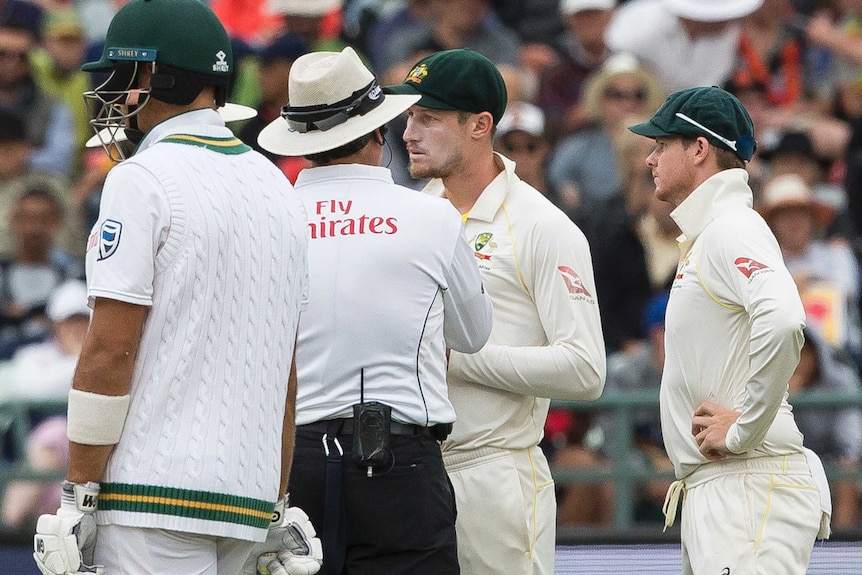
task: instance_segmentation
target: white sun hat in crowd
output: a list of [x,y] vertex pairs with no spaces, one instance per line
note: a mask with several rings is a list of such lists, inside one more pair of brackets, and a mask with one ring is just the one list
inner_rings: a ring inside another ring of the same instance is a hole
[[50,320],[56,322],[63,321],[74,316],[90,316],[90,310],[88,306],[88,298],[86,284],[80,280],[68,280],[55,288],[50,295],[46,308],[46,314]]
[[685,19],[703,22],[715,22],[732,20],[746,16],[760,8],[764,0],[664,0],[665,7],[673,14]]
[[299,57],[291,67],[288,83],[290,104],[283,108],[281,115],[263,129],[257,139],[260,146],[273,153],[286,156],[304,156],[334,149],[372,132],[396,117],[420,99],[421,95],[385,95],[374,76],[365,66],[352,48],[348,47],[340,52],[314,52]]
[[497,137],[501,137],[510,132],[518,130],[529,134],[536,137],[543,137],[545,129],[545,115],[541,108],[533,104],[522,101],[510,101],[507,106],[505,112],[498,125],[497,130]]
[[[217,111],[225,122],[239,121],[252,118],[257,115],[257,111],[253,108],[247,106],[231,103],[227,103],[222,107],[218,108]],[[103,128],[99,134],[95,134],[84,144],[89,148],[96,148],[102,146],[102,142],[107,142],[111,141],[112,128]],[[119,127],[114,138],[116,142],[119,142],[127,140],[123,129]]]
[[583,11],[594,10],[607,10],[612,9],[616,6],[617,0],[561,0],[560,5],[560,10],[563,15],[569,16]]
[[342,6],[342,0],[267,0],[265,4],[265,11],[270,14],[289,15],[311,17],[321,16]]

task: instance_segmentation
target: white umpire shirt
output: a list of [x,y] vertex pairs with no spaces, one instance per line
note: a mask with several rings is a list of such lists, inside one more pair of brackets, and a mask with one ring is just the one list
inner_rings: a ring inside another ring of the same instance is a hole
[[683,478],[708,461],[699,451],[690,427],[695,410],[705,399],[742,413],[727,433],[726,446],[738,459],[802,452],[802,437],[787,401],[787,384],[799,360],[805,315],[796,286],[785,266],[776,239],[761,216],[752,209],[752,192],[748,185],[748,174],[743,168],[721,171],[696,188],[671,214],[683,233],[679,238],[683,255],[667,305],[665,343],[666,357],[661,387],[661,420],[666,449],[674,465],[677,478]]
[[445,347],[469,353],[477,351],[486,342],[492,323],[492,303],[484,291],[474,255],[464,240],[462,219],[449,202],[394,184],[387,168],[353,164],[308,168],[299,173],[295,186],[308,215],[310,302],[300,321],[297,361],[298,378],[297,425],[352,415],[352,406],[360,401],[362,384],[364,401],[378,401],[392,407],[393,420],[424,426],[453,422],[456,416],[447,394]]

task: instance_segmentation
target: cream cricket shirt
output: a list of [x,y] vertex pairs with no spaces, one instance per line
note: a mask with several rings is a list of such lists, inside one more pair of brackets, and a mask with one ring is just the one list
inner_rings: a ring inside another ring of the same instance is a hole
[[310,298],[308,309],[301,316],[297,354],[298,393],[296,422],[300,425],[331,418],[353,417],[352,405],[360,402],[360,374],[364,372],[364,400],[381,402],[392,407],[393,420],[425,426],[455,421],[455,413],[447,395],[445,347],[470,352],[478,350],[486,341],[491,328],[492,309],[472,253],[464,239],[462,219],[449,202],[394,184],[387,168],[352,164],[317,167],[301,171],[295,187],[308,215]]
[[102,481],[97,522],[129,526],[158,528],[252,540],[264,540],[279,493],[281,430],[290,364],[301,305],[307,297],[307,247],[304,210],[287,179],[270,162],[235,138],[215,111],[202,110],[176,116],[152,128],[134,155],[111,170],[104,187],[99,216],[87,246],[87,277],[89,297],[107,298],[149,307],[131,383],[131,403],[121,438],[112,454]]
[[699,453],[690,425],[695,410],[705,399],[743,413],[728,431],[727,448],[741,458],[802,452],[802,439],[787,401],[787,383],[797,364],[803,339],[804,311],[794,282],[784,265],[779,246],[764,220],[752,208],[752,193],[747,183],[749,174],[743,169],[730,169],[714,175],[691,193],[671,214],[683,233],[679,239],[684,254],[671,289],[666,315],[666,358],[661,387],[661,419],[665,445],[679,479],[709,461]]
[[[571,220],[540,193],[514,175],[514,163],[497,154],[504,170],[485,188],[466,218],[466,234],[494,308],[494,323],[489,342],[476,354],[451,353],[448,374],[450,398],[459,417],[443,450],[467,450],[482,447],[525,449],[536,445],[541,439],[550,399],[596,399],[602,392],[606,372],[605,353],[589,246],[583,234]],[[441,195],[445,193],[440,181],[431,181],[425,191]]]

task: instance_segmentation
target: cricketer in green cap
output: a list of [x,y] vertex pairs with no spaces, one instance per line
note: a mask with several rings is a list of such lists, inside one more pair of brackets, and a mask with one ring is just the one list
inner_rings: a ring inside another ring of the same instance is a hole
[[507,103],[507,93],[505,84],[499,71],[493,62],[484,56],[470,49],[453,49],[434,53],[418,61],[407,75],[402,84],[386,86],[383,91],[389,94],[418,95],[422,96],[416,105],[433,109],[479,113],[487,111],[492,114],[494,126],[498,124],[505,111]]
[[[120,150],[118,159],[125,159],[117,136],[121,127],[130,141],[137,142],[144,135],[137,127],[137,116],[151,98],[173,105],[184,106],[194,101],[206,86],[215,87],[215,106],[224,107],[228,87],[234,71],[230,39],[224,27],[210,8],[201,0],[131,0],[120,9],[109,24],[101,59],[83,65],[82,70],[89,72],[109,72],[109,78],[94,89],[83,93],[91,115],[90,123],[98,135],[107,129],[112,136],[102,143],[110,155]],[[137,85],[143,67],[150,71],[151,77],[147,86]]]
[[629,127],[632,132],[653,139],[664,136],[672,136],[705,137],[713,144],[732,151],[746,163],[750,160],[756,148],[753,123],[747,111],[736,97],[723,89],[714,86],[684,89],[673,93],[649,120]]

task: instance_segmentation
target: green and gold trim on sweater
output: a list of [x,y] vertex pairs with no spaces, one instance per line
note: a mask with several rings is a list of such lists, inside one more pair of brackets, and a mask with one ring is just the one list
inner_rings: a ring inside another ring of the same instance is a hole
[[126,512],[169,515],[250,526],[254,528],[267,529],[271,521],[275,503],[247,497],[195,490],[145,485],[116,483],[102,483],[97,507],[101,511],[112,510]]
[[244,153],[252,149],[236,137],[212,137],[187,134],[174,134],[163,139],[161,142],[184,144],[205,148],[209,150],[224,154],[233,155]]

